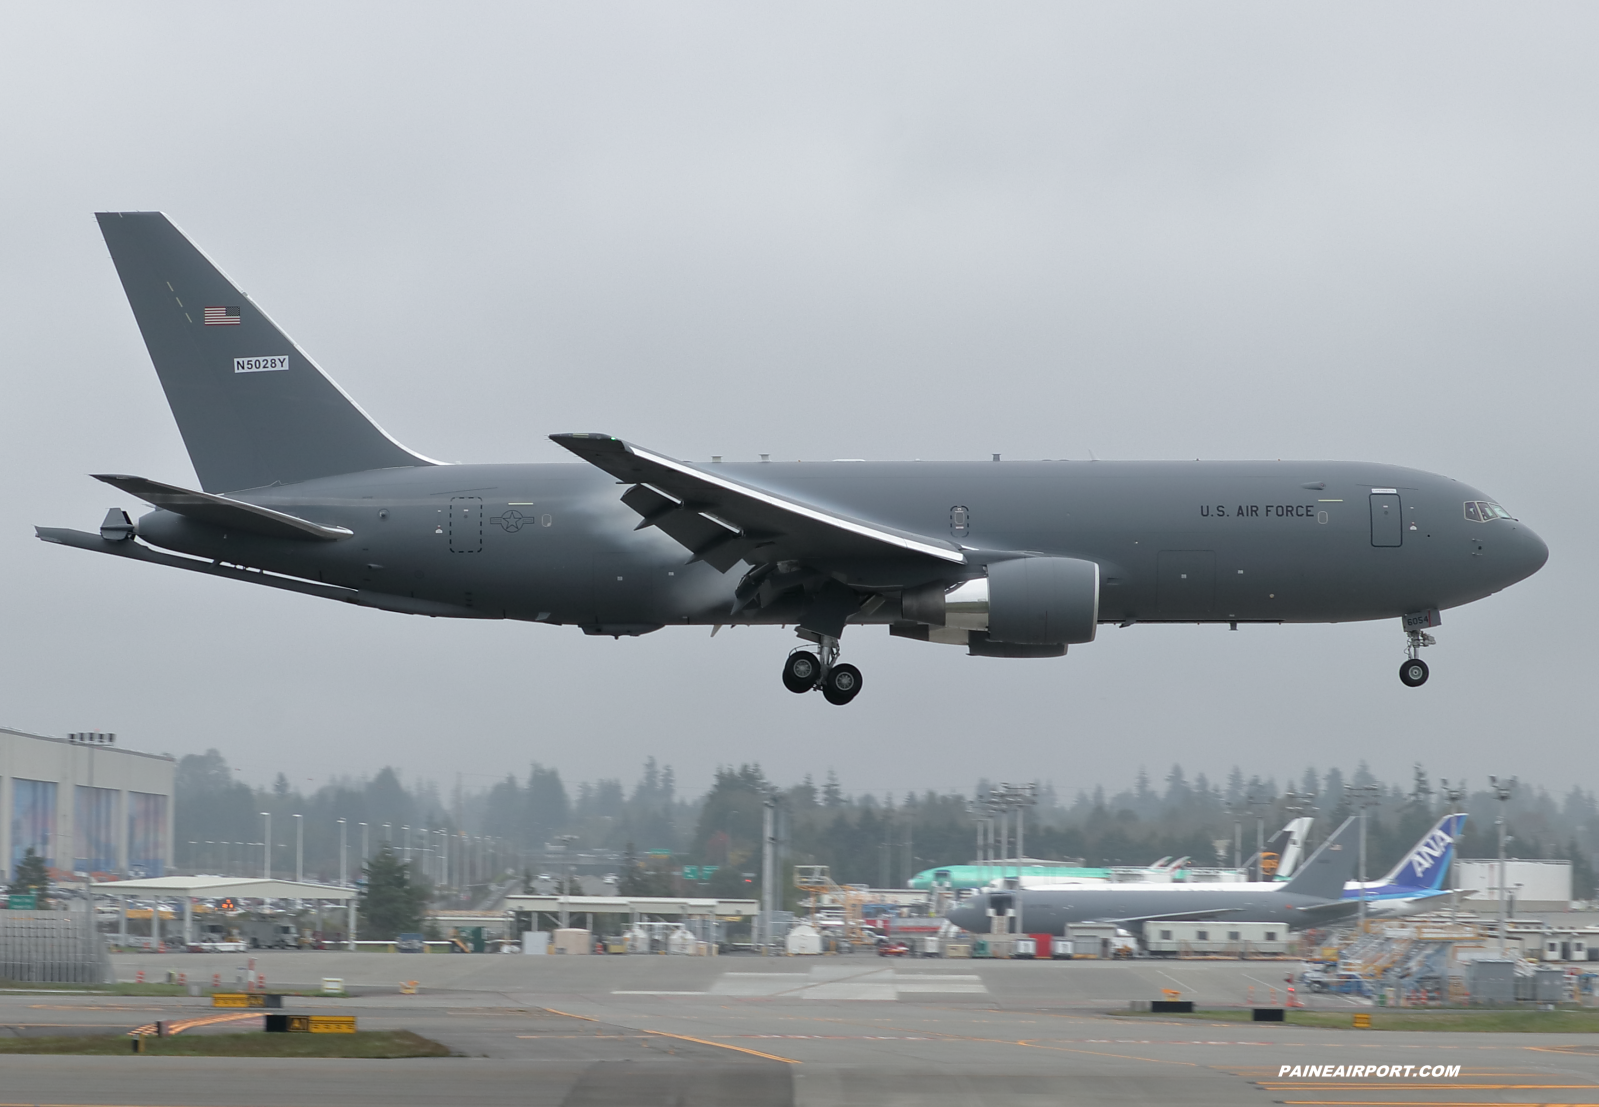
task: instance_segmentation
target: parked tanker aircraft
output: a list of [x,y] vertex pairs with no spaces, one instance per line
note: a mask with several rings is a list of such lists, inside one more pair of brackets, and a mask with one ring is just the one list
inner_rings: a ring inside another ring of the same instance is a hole
[[1061,888],[1039,888],[976,894],[945,913],[954,925],[975,933],[990,932],[990,919],[1020,915],[1020,933],[1062,935],[1069,924],[1094,921],[1123,925],[1162,920],[1187,920],[1228,917],[1241,920],[1281,923],[1291,929],[1326,926],[1358,913],[1359,904],[1343,899],[1344,885],[1354,871],[1358,853],[1358,817],[1350,817],[1302,866],[1292,879],[1281,882],[1213,883],[1118,883]]
[[[1439,909],[1441,900],[1456,894],[1442,889],[1466,814],[1449,814],[1440,819],[1382,879],[1365,883],[1345,878],[1341,888],[1318,877],[1298,880],[1319,859],[1329,869],[1341,865],[1350,876],[1357,862],[1358,818],[1351,817],[1329,841],[1340,847],[1328,852],[1326,844],[1289,878],[1254,882],[1198,883],[1081,881],[1075,885],[1021,880],[1019,889],[975,894],[947,913],[949,919],[968,931],[986,932],[988,918],[1021,912],[1025,933],[1063,933],[1066,924],[1091,921],[1131,924],[1162,919],[1228,918],[1287,923],[1292,928],[1340,922],[1359,913],[1362,898],[1369,918],[1397,918]],[[1281,833],[1304,832],[1310,820],[1301,816]],[[1324,897],[1325,902],[1304,903],[1305,895]],[[1348,834],[1349,850],[1343,850],[1340,835]],[[1281,899],[1280,892],[1301,898]]]
[[1420,654],[1445,609],[1484,598],[1534,573],[1548,557],[1543,541],[1486,493],[1447,477],[1385,464],[1328,461],[1156,462],[1069,461],[693,463],[598,432],[550,435],[583,464],[442,464],[405,448],[377,426],[274,321],[159,212],[99,213],[100,227],[197,475],[200,489],[134,475],[104,474],[97,478],[155,508],[135,522],[118,506],[95,533],[39,527],[45,541],[394,612],[576,626],[589,635],[636,636],[670,625],[792,625],[802,640],[782,667],[785,687],[847,704],[861,689],[860,670],[837,659],[846,626],[881,625],[903,639],[962,646],[973,656],[1057,658],[1108,623],[1268,623],[1399,619],[1407,652],[1400,679],[1414,688],[1429,676]]

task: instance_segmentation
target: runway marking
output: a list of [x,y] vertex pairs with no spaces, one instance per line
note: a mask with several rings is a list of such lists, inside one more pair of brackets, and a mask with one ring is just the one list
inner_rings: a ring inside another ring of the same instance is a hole
[[798,1060],[743,1047],[735,1046],[699,1038],[653,1030],[643,1030],[644,1033],[672,1038],[739,1052],[767,1059],[795,1065],[804,1063]]
[[549,1008],[539,1008],[549,1013],[590,1022],[598,1022],[598,1019]]
[[[234,1013],[204,1017],[172,1022],[168,1026],[168,1034],[175,1035],[194,1027],[253,1019],[259,1019],[264,1017],[260,1012],[253,1013]],[[157,1023],[147,1023],[128,1031],[128,1036],[154,1036],[157,1032]]]

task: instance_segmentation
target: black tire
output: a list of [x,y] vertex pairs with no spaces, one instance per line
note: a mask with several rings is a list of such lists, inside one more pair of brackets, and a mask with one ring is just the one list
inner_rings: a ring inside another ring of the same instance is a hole
[[822,671],[820,659],[814,654],[808,651],[801,650],[790,654],[785,663],[783,673],[783,683],[788,690],[795,693],[802,693],[810,691],[816,687]]
[[1418,658],[1404,662],[1400,669],[1400,680],[1408,687],[1419,687],[1426,683],[1430,674],[1427,664]]
[[860,671],[853,665],[843,664],[834,666],[823,680],[822,691],[828,702],[835,705],[843,705],[849,703],[859,692],[862,680]]

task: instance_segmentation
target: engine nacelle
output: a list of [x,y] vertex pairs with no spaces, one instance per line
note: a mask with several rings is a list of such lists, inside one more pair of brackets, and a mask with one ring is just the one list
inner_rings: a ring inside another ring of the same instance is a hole
[[1023,645],[1056,645],[1092,642],[1097,629],[1100,582],[1097,562],[1061,557],[1027,557],[997,562],[988,566],[988,577],[967,581],[948,591],[937,585],[909,591],[902,596],[903,618],[934,626],[987,632],[989,642]]

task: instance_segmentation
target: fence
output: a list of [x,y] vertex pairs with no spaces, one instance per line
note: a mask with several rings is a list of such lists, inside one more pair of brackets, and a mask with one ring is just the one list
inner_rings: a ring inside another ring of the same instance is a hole
[[0,910],[0,980],[34,983],[98,984],[114,981],[107,948],[90,915],[80,909],[65,911]]

